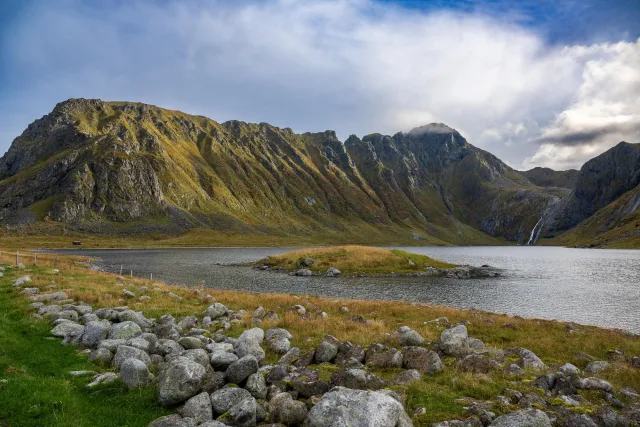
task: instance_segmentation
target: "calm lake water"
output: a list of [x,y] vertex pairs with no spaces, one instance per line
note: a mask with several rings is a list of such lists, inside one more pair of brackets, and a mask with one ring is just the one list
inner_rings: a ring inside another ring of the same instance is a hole
[[121,264],[125,275],[132,270],[135,276],[148,277],[186,286],[196,285],[203,281],[206,287],[261,292],[312,294],[346,298],[417,301],[462,308],[470,308],[529,317],[552,319],[609,327],[623,328],[640,334],[640,251],[577,249],[550,247],[512,247],[407,247],[402,249],[458,264],[480,265],[485,264],[504,269],[502,277],[494,279],[464,280],[425,277],[415,278],[299,278],[279,273],[255,271],[247,267],[224,265],[258,260],[268,255],[286,252],[294,248],[147,249],[143,250],[79,250],[67,251],[96,258],[96,265],[109,272],[119,272]]

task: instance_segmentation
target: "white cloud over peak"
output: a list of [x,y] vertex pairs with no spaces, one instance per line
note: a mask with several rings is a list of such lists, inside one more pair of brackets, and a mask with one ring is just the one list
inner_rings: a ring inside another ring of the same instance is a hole
[[[259,2],[166,2],[162,4],[122,2],[108,9],[96,9],[75,1],[40,3],[4,33],[3,53],[13,72],[14,90],[0,97],[0,107],[18,112],[10,119],[0,116],[0,125],[18,135],[30,121],[50,110],[56,102],[71,97],[95,97],[146,102],[223,120],[265,121],[302,132],[335,129],[342,138],[374,132],[394,133],[431,122],[443,122],[458,129],[468,140],[516,166],[574,167],[625,138],[637,137],[638,111],[638,59],[640,43],[624,43],[560,48],[548,46],[536,33],[477,14],[421,13],[365,0],[283,0]],[[599,138],[578,139],[579,134],[589,135],[594,129],[600,131]],[[0,141],[6,150],[10,141]]]

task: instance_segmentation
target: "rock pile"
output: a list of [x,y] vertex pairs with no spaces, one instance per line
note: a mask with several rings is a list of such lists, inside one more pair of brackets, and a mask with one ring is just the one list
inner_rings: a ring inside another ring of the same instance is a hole
[[[152,385],[156,388],[158,404],[176,409],[176,413],[153,421],[152,427],[197,426],[213,427],[225,425],[249,427],[269,423],[273,426],[356,426],[401,427],[413,425],[403,406],[403,397],[389,388],[407,385],[451,368],[480,375],[498,371],[517,382],[527,372],[540,372],[531,385],[541,389],[540,394],[507,389],[490,401],[482,402],[467,398],[460,402],[466,409],[465,421],[453,420],[436,423],[435,427],[460,426],[490,426],[494,427],[632,425],[640,419],[640,403],[626,406],[616,397],[612,384],[594,375],[612,368],[612,363],[592,360],[582,372],[569,363],[552,370],[530,350],[519,348],[501,350],[489,348],[481,341],[470,336],[465,325],[457,325],[443,330],[438,341],[431,347],[416,330],[403,326],[389,334],[389,342],[362,346],[327,335],[313,349],[305,351],[291,345],[292,335],[286,329],[251,327],[235,339],[227,335],[231,323],[239,323],[245,311],[234,311],[215,301],[198,317],[192,316],[176,319],[169,314],[153,319],[126,306],[95,309],[87,305],[70,301],[65,292],[37,293],[28,295],[36,316],[52,323],[51,335],[62,339],[63,344],[89,348],[91,361],[118,371],[92,375],[88,388],[120,379],[131,390]],[[580,394],[580,390],[601,394],[609,403],[596,409]],[[277,314],[258,306],[251,315],[254,326],[266,318],[277,318]],[[265,348],[281,356],[276,364],[265,364]],[[303,318],[309,314],[305,306],[297,305],[289,309]],[[382,378],[371,371],[393,369],[396,374]],[[634,390],[623,390],[626,400],[640,400]],[[571,407],[590,408],[582,413],[571,411]],[[416,415],[428,413],[428,408],[418,408]],[[31,281],[21,280],[18,289]],[[630,358],[629,363],[632,367],[637,359]]]

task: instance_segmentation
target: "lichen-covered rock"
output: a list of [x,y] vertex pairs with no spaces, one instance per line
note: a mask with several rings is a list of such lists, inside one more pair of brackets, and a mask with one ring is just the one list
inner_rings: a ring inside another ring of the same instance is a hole
[[244,400],[251,399],[252,397],[249,391],[241,388],[233,387],[223,388],[212,393],[211,398],[212,407],[214,414],[221,415],[228,412],[231,408]]
[[548,416],[542,411],[535,409],[530,409],[528,410],[521,410],[505,414],[495,419],[490,425],[492,427],[551,427],[551,422]]
[[277,422],[287,425],[299,425],[303,423],[307,416],[307,408],[303,402],[293,400],[289,393],[279,393],[271,399],[269,403],[270,411],[270,421]]
[[187,400],[183,406],[177,411],[184,417],[193,419],[196,424],[200,425],[208,421],[212,421],[213,415],[211,399],[208,393],[204,392],[198,394]]
[[225,351],[217,351],[211,355],[210,362],[211,365],[214,369],[223,371],[225,370],[239,359],[234,353],[230,353]]
[[90,348],[97,348],[100,342],[106,339],[110,333],[111,327],[111,323],[105,319],[101,321],[91,321],[86,323],[84,329],[80,342],[82,346]]
[[337,387],[326,393],[310,411],[306,420],[307,427],[408,427],[413,425],[401,404],[396,400],[383,393],[348,389],[343,387]]
[[210,317],[211,320],[215,320],[228,314],[228,308],[222,304],[216,302],[208,307],[204,313],[205,316]]
[[235,342],[234,347],[235,353],[241,358],[250,355],[254,356],[258,362],[262,361],[265,356],[264,350],[262,349],[260,345],[264,339],[264,331],[260,328],[253,328],[248,330],[245,330]]
[[140,335],[142,331],[139,325],[131,321],[126,321],[119,323],[113,324],[109,333],[109,339],[128,339]]
[[412,329],[407,326],[402,326],[394,333],[397,335],[399,342],[401,346],[419,346],[424,345],[425,340],[421,335]]
[[267,387],[266,383],[265,378],[261,373],[252,373],[247,379],[246,384],[244,388],[251,393],[251,394],[255,399],[264,400],[267,395]]
[[123,362],[128,359],[133,358],[141,361],[147,366],[151,364],[151,360],[149,355],[145,352],[139,349],[124,345],[122,345],[117,348],[117,350],[113,359],[113,364],[116,368],[120,369]]
[[229,383],[238,384],[242,383],[246,379],[252,374],[257,372],[259,367],[257,359],[253,355],[248,355],[241,358],[232,364],[226,369],[225,374],[226,379]]
[[338,350],[338,346],[333,343],[323,340],[318,346],[315,350],[314,358],[316,363],[330,362],[334,360],[337,354]]
[[131,390],[146,386],[151,382],[151,375],[146,364],[138,359],[130,358],[123,361],[120,367],[120,377],[124,384]]
[[183,402],[198,393],[204,382],[206,373],[206,369],[200,364],[184,357],[177,357],[167,364],[160,374],[157,384],[157,394],[159,403],[165,406],[174,405]]

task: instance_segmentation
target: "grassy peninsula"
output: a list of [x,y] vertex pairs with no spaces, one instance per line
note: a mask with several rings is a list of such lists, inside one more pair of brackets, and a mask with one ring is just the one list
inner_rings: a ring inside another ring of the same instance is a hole
[[[332,267],[337,269],[344,274],[385,274],[396,273],[403,274],[424,272],[427,267],[431,267],[439,269],[456,267],[456,265],[443,262],[424,255],[416,254],[401,250],[362,246],[351,245],[345,246],[322,248],[311,248],[298,250],[279,255],[270,256],[263,260],[257,262],[258,265],[266,265],[272,268],[280,268],[290,272],[304,267],[315,273],[323,273]],[[305,263],[308,260],[313,261]]]

